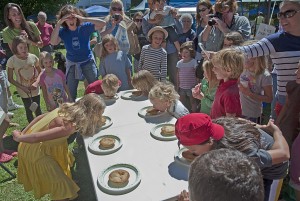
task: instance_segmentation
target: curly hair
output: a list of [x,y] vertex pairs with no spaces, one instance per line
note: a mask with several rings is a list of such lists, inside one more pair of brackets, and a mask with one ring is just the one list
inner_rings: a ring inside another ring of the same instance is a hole
[[132,78],[132,86],[136,89],[141,91],[146,94],[148,94],[153,86],[158,82],[150,72],[146,70],[140,70],[140,71],[134,74]]
[[103,90],[105,95],[108,96],[114,96],[116,94],[119,87],[119,80],[117,76],[113,74],[108,74],[103,78],[101,86]]
[[64,121],[72,123],[76,128],[77,131],[81,133],[81,135],[86,136],[91,136],[95,134],[101,126],[101,121],[102,115],[106,106],[102,98],[97,95],[98,94],[91,93],[84,96],[78,101],[74,103],[63,103],[60,107],[58,111],[58,116],[63,117]]
[[152,87],[149,93],[149,99],[158,99],[162,101],[166,101],[173,102],[179,99],[179,95],[175,90],[174,85],[170,83],[160,82],[157,83],[157,84]]
[[229,79],[238,79],[243,71],[245,62],[245,56],[242,52],[232,48],[225,48],[216,53],[212,59],[212,62],[214,66],[215,66],[219,65],[222,69],[228,72],[231,72]]
[[185,42],[182,44],[180,48],[180,52],[181,52],[185,49],[189,51],[190,53],[191,58],[195,58],[196,52],[194,48],[193,47],[193,41],[188,41],[186,42]]
[[226,7],[229,7],[229,11],[234,13],[236,12],[238,8],[237,1],[235,0],[217,0],[215,3],[215,4],[214,8],[216,12],[218,12],[222,13]]
[[240,151],[248,155],[262,148],[262,147],[260,139],[261,139],[261,134],[259,130],[252,124],[254,123],[247,120],[239,118],[227,117],[221,117],[213,120],[211,120],[215,123],[221,125],[225,129],[225,133],[224,137],[220,140],[213,143],[213,148],[211,149],[217,149],[224,148],[235,149]]

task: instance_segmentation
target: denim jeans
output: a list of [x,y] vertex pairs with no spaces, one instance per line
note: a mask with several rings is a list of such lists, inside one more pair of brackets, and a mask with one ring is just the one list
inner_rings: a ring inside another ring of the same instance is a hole
[[[98,73],[96,65],[94,61],[92,60],[81,66],[82,72],[82,73],[86,79],[89,84],[97,80],[98,78]],[[66,77],[67,86],[69,87],[70,93],[73,100],[75,101],[75,100],[77,96],[77,91],[79,80],[80,79],[75,79],[75,66],[71,66]]]
[[271,116],[270,118],[275,120],[276,119],[276,115],[275,110],[276,100],[275,96],[277,89],[277,74],[273,73],[271,73],[273,85],[273,99],[271,103]]

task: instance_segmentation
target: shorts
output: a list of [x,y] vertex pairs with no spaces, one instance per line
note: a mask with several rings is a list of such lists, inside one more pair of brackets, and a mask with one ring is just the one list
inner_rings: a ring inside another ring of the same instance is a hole
[[179,40],[178,34],[177,33],[174,27],[172,26],[167,27],[163,28],[168,32],[168,37],[167,39],[171,42],[173,43]]
[[192,89],[185,89],[179,88],[179,95],[181,96],[185,96],[192,97]]

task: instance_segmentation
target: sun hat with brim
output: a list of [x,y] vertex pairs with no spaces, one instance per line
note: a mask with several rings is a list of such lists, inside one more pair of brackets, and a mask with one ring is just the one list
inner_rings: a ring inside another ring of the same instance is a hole
[[156,26],[152,28],[149,30],[147,37],[148,36],[149,39],[150,37],[150,35],[156,31],[160,31],[164,33],[165,38],[164,38],[165,40],[168,36],[168,33],[165,29],[160,26]]
[[223,138],[225,132],[224,128],[220,125],[216,124],[212,122],[210,117],[206,114],[200,113],[193,113],[184,116],[178,119],[175,125],[175,133],[178,139],[180,144],[187,146],[198,145],[210,139],[211,138],[215,140],[219,140]]

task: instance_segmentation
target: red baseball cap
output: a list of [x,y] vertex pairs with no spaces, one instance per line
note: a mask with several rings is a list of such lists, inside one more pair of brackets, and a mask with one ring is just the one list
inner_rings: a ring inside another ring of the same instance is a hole
[[211,137],[215,140],[219,140],[224,136],[225,132],[224,128],[220,125],[213,123],[208,115],[203,113],[193,113],[184,116],[178,119],[175,125],[175,133],[180,143],[185,146],[198,145],[206,141]]

